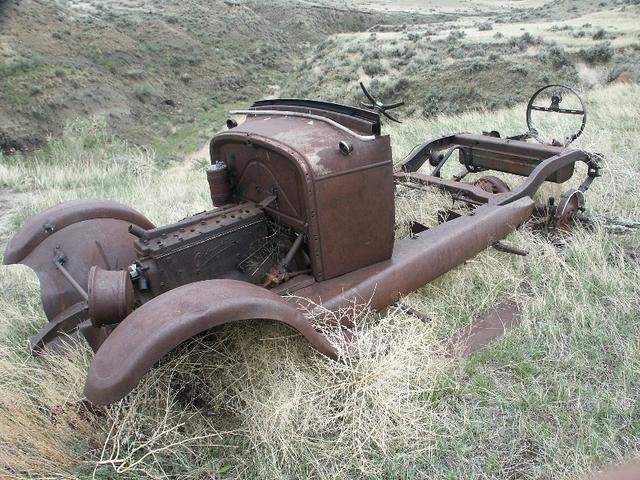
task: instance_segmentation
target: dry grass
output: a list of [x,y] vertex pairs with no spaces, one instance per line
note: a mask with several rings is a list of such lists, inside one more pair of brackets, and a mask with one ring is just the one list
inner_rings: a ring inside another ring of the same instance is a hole
[[[510,236],[509,241],[532,252],[527,258],[515,257],[489,250],[403,300],[431,317],[427,324],[394,308],[377,315],[358,307],[343,313],[356,320],[355,345],[345,350],[346,363],[336,363],[319,356],[298,336],[277,324],[252,322],[224,327],[185,345],[154,369],[129,397],[104,411],[92,412],[78,404],[89,355],[83,347],[60,357],[32,358],[26,352],[26,339],[43,321],[36,278],[23,267],[0,267],[0,475],[8,477],[134,478],[574,478],[586,470],[640,454],[640,407],[636,398],[640,382],[639,307],[640,273],[636,265],[621,255],[620,245],[639,241],[637,237],[618,238],[599,225],[592,231],[578,231],[560,248],[524,230]],[[34,192],[9,222],[7,234],[33,212],[63,199],[98,196],[135,204],[155,222],[168,222],[208,207],[204,172],[191,169],[156,170],[148,160],[150,153],[125,146],[95,129],[78,129],[39,157],[5,159],[0,166],[0,184],[9,189]],[[586,195],[591,214],[620,214],[640,220],[638,192],[640,88],[620,85],[586,96],[592,117],[580,146],[600,151],[608,158],[604,175]],[[467,361],[444,356],[442,340],[482,311],[515,294],[526,307],[525,323],[497,344]],[[498,128],[504,135],[523,131],[523,109],[474,113],[428,122],[413,122],[391,129],[397,160],[417,143],[444,133]],[[427,222],[450,199],[439,194],[398,198],[399,217]]]

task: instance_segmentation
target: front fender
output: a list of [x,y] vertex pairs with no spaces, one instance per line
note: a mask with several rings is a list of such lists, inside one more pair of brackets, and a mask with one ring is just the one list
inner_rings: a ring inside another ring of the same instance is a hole
[[65,269],[83,290],[87,290],[89,271],[93,265],[108,270],[119,270],[127,268],[136,258],[134,247],[135,238],[127,229],[133,224],[145,229],[155,228],[152,222],[134,209],[113,201],[103,200],[73,200],[59,204],[32,217],[20,228],[8,243],[4,255],[4,264],[23,264],[33,269],[39,278],[43,309],[49,321],[31,340],[34,351],[42,348],[46,345],[55,346],[58,341],[74,333],[81,322],[88,318],[85,300],[82,295],[61,272],[55,262],[56,258],[62,258]]
[[[129,224],[134,224],[146,229],[151,229],[155,226],[145,217],[134,209],[113,201],[105,200],[70,200],[62,203],[48,209],[32,217],[25,223],[8,243],[4,255],[4,265],[23,263],[30,266],[27,258],[44,242],[53,235],[72,225],[92,220],[105,219],[121,221],[125,224],[125,233]],[[79,241],[85,240],[80,236]]]
[[337,352],[327,339],[315,329],[300,311],[276,294],[261,287],[241,281],[217,279],[192,283],[172,290],[153,299],[136,310],[121,322],[96,353],[89,370],[84,393],[93,404],[104,405],[120,400],[136,386],[144,375],[165,355],[186,340],[213,327],[238,320],[258,319],[275,320],[286,324],[298,331],[320,352],[332,358],[337,358]]

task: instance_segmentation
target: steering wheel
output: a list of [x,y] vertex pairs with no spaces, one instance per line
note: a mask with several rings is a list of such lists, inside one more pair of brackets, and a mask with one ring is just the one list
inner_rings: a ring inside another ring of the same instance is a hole
[[528,103],[526,113],[526,120],[530,135],[541,143],[549,143],[535,126],[532,117],[532,111],[545,112],[555,114],[571,115],[576,117],[581,115],[581,122],[579,128],[573,133],[566,135],[562,143],[557,140],[553,139],[552,144],[563,146],[567,146],[581,135],[585,127],[587,115],[585,106],[582,100],[575,90],[567,86],[558,84],[551,84],[543,87],[534,93]]
[[397,102],[389,104],[382,103],[382,102],[374,98],[368,91],[362,82],[359,82],[360,86],[364,94],[371,103],[367,103],[361,102],[361,105],[366,108],[373,110],[383,115],[387,118],[397,123],[402,123],[402,122],[387,112],[387,111],[404,105],[404,101]]

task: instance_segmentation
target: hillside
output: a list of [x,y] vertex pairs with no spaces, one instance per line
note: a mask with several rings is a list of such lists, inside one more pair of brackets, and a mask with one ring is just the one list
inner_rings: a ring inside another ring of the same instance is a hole
[[[0,17],[0,148],[6,152],[42,146],[49,135],[58,136],[67,122],[80,118],[103,117],[116,135],[139,144],[162,143],[169,138],[174,149],[191,148],[192,143],[204,142],[214,122],[223,119],[229,103],[249,100],[278,93],[281,82],[307,48],[333,33],[361,31],[379,23],[417,21],[422,15],[333,8],[329,2],[314,4],[303,1],[186,1],[136,0],[92,1],[10,0],[2,3]],[[185,146],[179,142],[186,136],[191,143]]]
[[266,96],[299,96],[354,103],[362,100],[356,83],[363,80],[383,99],[403,98],[408,104],[399,115],[425,117],[477,108],[500,108],[525,100],[541,83],[560,82],[587,89],[615,82],[637,82],[640,62],[640,7],[630,0],[596,1],[543,0],[418,2],[410,0],[324,1],[242,0],[183,1],[139,0],[82,1],[76,0],[6,0],[0,7],[0,149],[7,153],[39,147],[76,119],[98,119],[119,137],[140,145],[153,146],[161,162],[179,159],[198,149],[221,125],[229,109]]
[[[640,78],[640,6],[628,1],[596,2],[595,1],[507,2],[512,8],[504,8],[501,2],[451,3],[456,14],[436,23],[407,25],[394,24],[378,25],[368,31],[334,35],[315,47],[284,87],[293,96],[306,96],[357,103],[362,99],[357,84],[362,81],[381,97],[388,100],[405,99],[404,115],[428,117],[479,108],[498,109],[523,101],[542,85],[552,83],[568,84],[582,91],[617,82],[637,82]],[[396,2],[408,10],[419,8],[417,2]],[[538,3],[536,7],[513,10],[514,5],[524,6]],[[444,5],[440,11],[448,12]]]

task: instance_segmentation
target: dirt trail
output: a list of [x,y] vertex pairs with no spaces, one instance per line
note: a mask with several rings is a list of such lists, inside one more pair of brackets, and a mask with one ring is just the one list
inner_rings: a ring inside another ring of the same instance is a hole
[[209,159],[209,141],[207,141],[201,148],[187,156],[184,163],[189,165],[194,164],[200,162],[207,162]]

